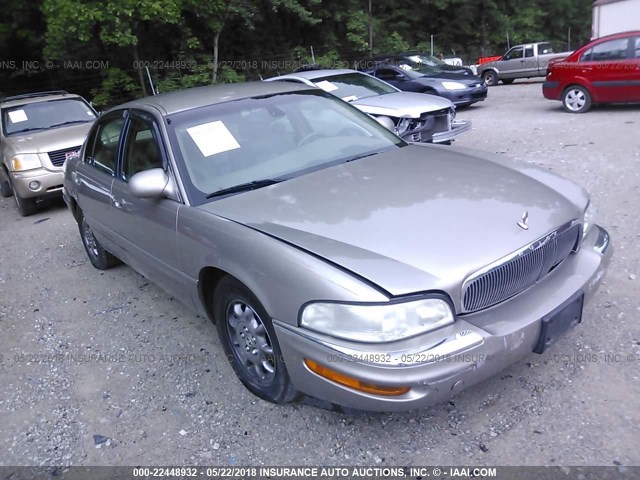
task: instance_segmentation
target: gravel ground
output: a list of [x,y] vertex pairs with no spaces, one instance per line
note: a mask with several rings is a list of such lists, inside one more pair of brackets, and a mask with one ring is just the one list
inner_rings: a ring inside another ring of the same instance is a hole
[[34,217],[20,218],[11,199],[0,199],[0,405],[0,465],[134,465],[138,464],[287,465],[341,464],[392,465],[486,464],[501,465],[640,465],[640,377],[640,299],[640,222],[637,211],[640,201],[640,106],[600,107],[585,115],[564,114],[559,103],[542,99],[540,82],[492,87],[487,102],[459,111],[459,117],[474,120],[474,130],[457,145],[509,156],[514,161],[536,163],[587,186],[599,213],[599,222],[611,232],[616,250],[609,274],[595,299],[586,308],[582,325],[563,338],[545,356],[531,354],[496,377],[461,393],[451,402],[409,413],[345,415],[302,404],[275,406],[251,396],[238,381],[225,360],[213,326],[124,265],[102,273],[92,268],[86,258],[74,221],[62,202],[50,202]]

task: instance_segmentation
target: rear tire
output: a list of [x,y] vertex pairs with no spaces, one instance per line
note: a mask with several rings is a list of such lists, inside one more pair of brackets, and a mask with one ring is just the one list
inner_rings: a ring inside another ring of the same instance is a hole
[[84,248],[91,263],[94,267],[100,270],[105,270],[114,266],[120,263],[118,259],[103,248],[95,237],[82,212],[79,212],[79,216],[78,223],[80,234]]
[[579,114],[587,112],[591,108],[592,102],[591,96],[588,90],[582,86],[574,85],[567,88],[562,95],[562,103],[566,112]]
[[492,70],[488,70],[484,72],[483,71],[482,78],[484,82],[487,86],[494,86],[498,84],[499,79],[497,74]]
[[234,278],[227,276],[220,280],[212,296],[212,308],[220,340],[228,360],[239,379],[247,389],[260,398],[276,404],[285,404],[295,399],[299,394],[292,385],[287,371],[271,320],[264,308],[250,290]]

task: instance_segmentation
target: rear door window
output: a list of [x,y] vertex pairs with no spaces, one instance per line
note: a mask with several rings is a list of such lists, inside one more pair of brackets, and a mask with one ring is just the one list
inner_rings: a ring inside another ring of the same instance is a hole
[[118,147],[124,123],[124,119],[120,116],[118,117],[106,118],[102,120],[87,143],[88,146],[92,145],[91,149],[88,148],[85,156],[84,161],[95,168],[111,175],[114,175],[116,170]]
[[591,50],[591,54],[590,61],[610,61],[623,60],[628,58],[628,52],[629,38],[623,38],[621,39],[611,40],[595,45]]

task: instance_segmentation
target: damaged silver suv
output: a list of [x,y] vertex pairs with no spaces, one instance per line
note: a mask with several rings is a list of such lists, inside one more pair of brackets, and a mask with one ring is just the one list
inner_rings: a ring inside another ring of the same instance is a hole
[[61,194],[63,181],[63,166],[66,159],[78,152],[98,114],[88,102],[78,95],[68,93],[64,91],[51,91],[0,98],[0,194],[4,197],[14,196],[19,212],[23,217],[37,213],[37,199]]

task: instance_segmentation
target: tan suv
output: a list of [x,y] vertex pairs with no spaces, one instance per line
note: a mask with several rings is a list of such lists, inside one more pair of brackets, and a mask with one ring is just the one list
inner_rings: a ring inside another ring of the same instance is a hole
[[19,212],[24,216],[33,215],[37,210],[37,199],[61,194],[63,181],[63,165],[67,158],[79,151],[97,115],[94,109],[82,97],[62,91],[52,91],[0,98],[0,193],[4,198],[14,195]]

